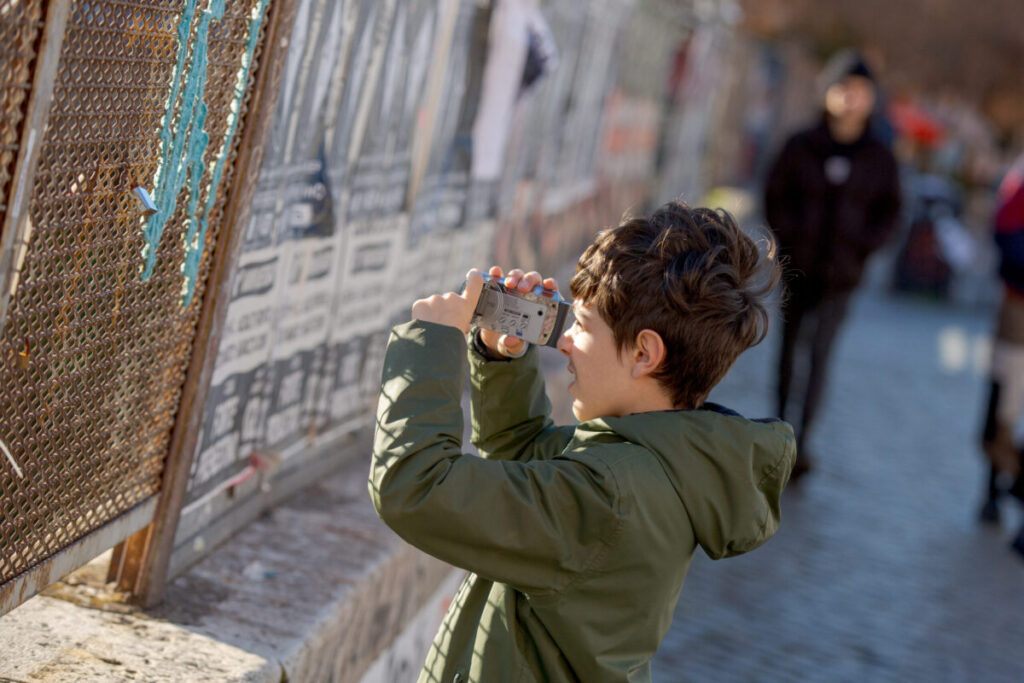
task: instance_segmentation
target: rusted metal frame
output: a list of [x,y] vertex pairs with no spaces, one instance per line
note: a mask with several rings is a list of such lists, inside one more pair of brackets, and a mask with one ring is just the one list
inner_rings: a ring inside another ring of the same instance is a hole
[[169,566],[179,519],[186,495],[188,482],[230,299],[231,277],[240,255],[264,151],[272,125],[298,0],[273,0],[268,7],[267,28],[236,160],[234,179],[214,253],[191,357],[172,435],[157,507],[152,523],[115,550],[121,566],[117,570],[119,588],[133,592],[134,600],[147,608],[161,602],[169,577]]
[[23,122],[17,157],[12,168],[12,179],[6,200],[7,211],[0,229],[0,332],[2,332],[9,303],[13,295],[11,290],[20,265],[18,261],[30,238],[29,205],[41,148],[50,112],[71,0],[49,0],[44,15],[44,26],[41,34],[28,105]]
[[0,586],[0,616],[13,609],[67,574],[87,563],[119,541],[133,534],[150,523],[157,505],[157,496],[152,496],[128,511],[78,540],[70,546],[29,569]]

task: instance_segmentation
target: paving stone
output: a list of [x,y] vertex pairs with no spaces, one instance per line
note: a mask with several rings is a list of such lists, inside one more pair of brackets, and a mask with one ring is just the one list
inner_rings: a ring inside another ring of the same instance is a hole
[[[1024,561],[1007,547],[1023,520],[1016,506],[1006,500],[1002,528],[985,528],[975,521],[985,473],[976,443],[986,386],[984,363],[993,311],[959,309],[871,292],[859,294],[833,357],[831,384],[809,449],[817,458],[815,471],[784,494],[782,528],[766,546],[748,555],[715,562],[698,553],[683,591],[673,625],[653,664],[655,681],[1024,681]],[[745,354],[710,398],[755,418],[773,412],[778,322],[768,341]]]

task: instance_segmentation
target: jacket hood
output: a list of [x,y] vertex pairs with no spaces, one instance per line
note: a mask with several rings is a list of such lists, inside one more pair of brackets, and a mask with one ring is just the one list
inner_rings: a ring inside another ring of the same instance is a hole
[[610,431],[653,452],[658,459],[688,514],[698,542],[708,556],[714,559],[740,554],[756,548],[773,535],[781,521],[780,497],[790,475],[796,456],[795,438],[790,424],[777,420],[750,420],[718,405],[707,403],[701,409],[641,413],[615,418],[603,418],[582,424],[576,433]]

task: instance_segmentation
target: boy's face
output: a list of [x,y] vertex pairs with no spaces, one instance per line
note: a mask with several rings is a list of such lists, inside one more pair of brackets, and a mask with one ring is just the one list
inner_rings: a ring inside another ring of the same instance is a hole
[[634,411],[628,409],[632,404],[631,366],[626,348],[620,356],[617,350],[612,330],[597,311],[577,300],[574,304],[575,323],[560,337],[557,348],[568,357],[568,368],[574,379],[569,386],[569,392],[573,399],[572,409],[576,418],[581,421],[602,417],[618,417]]

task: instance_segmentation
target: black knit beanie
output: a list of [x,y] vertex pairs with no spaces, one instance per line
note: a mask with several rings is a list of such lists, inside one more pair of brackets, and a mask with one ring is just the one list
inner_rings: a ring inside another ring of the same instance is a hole
[[818,82],[822,96],[828,88],[850,76],[860,76],[875,82],[874,76],[861,54],[855,50],[847,49],[836,53],[828,61],[819,75]]

